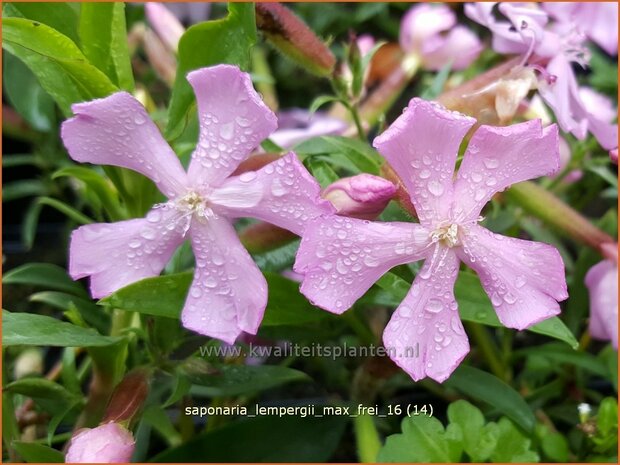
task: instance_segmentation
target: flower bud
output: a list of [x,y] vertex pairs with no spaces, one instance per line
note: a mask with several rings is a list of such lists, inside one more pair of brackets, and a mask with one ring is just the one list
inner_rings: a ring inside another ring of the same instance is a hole
[[334,69],[336,59],[327,46],[290,10],[279,3],[256,3],[256,19],[257,27],[273,45],[288,57],[309,71],[320,76],[329,76]]
[[135,441],[131,432],[117,423],[111,422],[91,429],[87,428],[77,431],[71,439],[65,458],[65,463],[124,463],[129,462],[133,453],[135,446]]
[[376,176],[368,174],[362,174],[355,176],[341,179],[331,184],[322,193],[323,198],[330,201],[336,209],[338,214],[363,219],[374,219],[379,216],[396,193],[396,186],[386,179]]
[[186,30],[174,14],[163,4],[155,2],[147,2],[145,5],[145,13],[150,25],[155,31],[164,44],[172,51],[176,53],[178,48],[178,44],[181,37]]
[[616,148],[609,151],[609,155],[611,162],[617,165],[618,165],[618,148]]

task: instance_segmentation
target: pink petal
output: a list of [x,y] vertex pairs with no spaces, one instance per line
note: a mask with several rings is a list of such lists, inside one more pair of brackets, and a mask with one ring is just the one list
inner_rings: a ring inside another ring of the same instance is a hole
[[594,116],[596,118],[607,123],[614,121],[617,117],[617,110],[614,105],[612,100],[607,96],[597,92],[590,87],[582,86],[577,90],[582,103],[587,112]]
[[193,250],[196,258],[195,274],[181,316],[183,326],[196,332],[233,344],[238,336],[244,331],[255,335],[262,320],[267,301],[267,282],[249,254],[241,244],[233,227],[226,219],[215,216],[203,221],[193,219],[190,229]]
[[425,263],[404,300],[394,313],[384,331],[383,338],[384,345],[391,359],[417,381],[427,376],[441,383],[448,378],[469,352],[469,345],[458,312],[458,307],[453,290],[459,268],[459,260],[452,250],[436,245],[437,253]]
[[420,99],[414,98],[401,116],[383,133],[374,140],[373,145],[383,155],[405,184],[422,225],[431,226],[438,221],[445,219],[450,211],[453,192],[453,175],[459,147],[465,135],[477,120],[458,113],[447,110],[438,104]]
[[556,77],[555,82],[548,84],[542,81],[539,88],[539,94],[543,99],[552,109],[556,117],[559,126],[566,132],[570,132],[578,139],[582,140],[586,137],[588,123],[584,110],[579,110],[582,106],[579,95],[577,82],[571,64],[564,55],[559,54],[548,63],[546,70],[548,73]]
[[300,291],[314,304],[331,312],[339,314],[351,307],[381,276],[394,266],[418,260],[428,254],[429,234],[425,228],[413,223],[383,223],[336,216],[332,216],[308,223],[297,255],[294,270],[305,275]]
[[274,114],[264,103],[254,89],[249,74],[240,71],[238,67],[230,65],[219,65],[200,69],[189,73],[187,77],[196,95],[200,127],[199,139],[189,167],[189,177],[194,185],[220,185],[255,148],[277,128],[277,120]]
[[590,315],[589,330],[593,338],[604,340],[611,340],[615,349],[618,349],[618,268],[616,263],[612,260],[603,260],[591,268],[586,275],[585,279],[585,283],[588,288],[590,297]]
[[565,300],[568,296],[562,258],[555,248],[547,244],[513,238],[495,234],[478,225],[470,225],[463,237],[463,247],[456,250],[459,258],[478,273],[483,287],[488,294],[502,324],[507,327],[521,330],[560,313],[558,301]]
[[479,55],[483,48],[481,43],[475,34],[470,30],[462,26],[457,26],[448,32],[446,36],[436,36],[428,40],[424,43],[423,54],[423,61],[425,69],[434,70],[441,70],[446,64],[452,62],[452,70],[461,70],[467,68]]
[[138,172],[150,178],[169,199],[186,191],[186,175],[178,158],[163,138],[158,128],[152,121],[144,108],[136,99],[126,92],[119,92],[104,98],[71,106],[75,116],[62,124],[61,131],[62,139],[71,157],[76,161],[104,165],[121,166]]
[[479,215],[483,207],[496,192],[500,192],[515,183],[546,175],[551,175],[558,171],[560,164],[558,128],[555,124],[543,129],[540,120],[536,119],[515,125],[503,127],[481,126],[471,138],[458,173],[454,189],[455,202],[454,211],[455,217],[460,220],[475,220]]
[[405,52],[412,53],[420,53],[423,42],[436,35],[453,27],[456,22],[456,16],[449,7],[445,5],[431,5],[421,3],[410,8],[403,18],[400,28],[400,43],[401,47]]
[[493,33],[492,45],[494,50],[499,53],[506,54],[519,54],[527,51],[529,42],[525,43],[522,35],[509,23],[505,21],[497,21],[493,13],[493,9],[497,2],[474,2],[465,4],[464,9],[465,15],[474,21],[488,28]]
[[579,18],[579,22],[584,28],[587,34],[592,40],[609,54],[615,57],[618,53],[618,2],[593,2],[591,3],[581,3],[582,7],[585,11],[583,16]]
[[320,198],[320,187],[316,181],[308,172],[293,152],[288,154],[256,171],[250,171],[228,179],[223,185],[215,189],[209,197],[215,208],[223,215],[230,218],[250,217],[262,220],[292,231],[296,234],[301,235],[308,221],[325,214],[330,214],[335,211],[331,203]]
[[186,222],[174,209],[154,208],[147,214],[146,218],[130,220],[107,224],[103,223],[84,225],[73,231],[70,244],[69,273],[74,280],[89,276],[91,293],[94,298],[102,298],[127,285],[145,278],[159,275],[175,250],[183,241],[183,233]]
[[150,25],[155,31],[159,37],[171,51],[176,52],[178,48],[178,44],[181,37],[185,32],[185,29],[172,11],[164,4],[156,2],[148,2],[144,4],[145,15]]

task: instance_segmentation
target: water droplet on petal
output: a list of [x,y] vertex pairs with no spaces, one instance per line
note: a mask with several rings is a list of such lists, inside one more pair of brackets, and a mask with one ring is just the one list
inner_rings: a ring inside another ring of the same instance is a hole
[[438,196],[442,195],[444,191],[444,187],[443,186],[439,181],[435,180],[431,180],[428,184],[428,188],[431,194],[435,195],[433,196]]
[[430,299],[425,307],[425,311],[432,313],[437,313],[443,310],[444,306],[441,300],[432,298],[433,299]]
[[483,162],[487,169],[494,169],[498,167],[499,165],[499,161],[495,158],[484,158]]
[[253,180],[257,177],[257,175],[255,171],[247,171],[249,172],[245,172],[240,175],[239,178],[242,182],[249,182]]

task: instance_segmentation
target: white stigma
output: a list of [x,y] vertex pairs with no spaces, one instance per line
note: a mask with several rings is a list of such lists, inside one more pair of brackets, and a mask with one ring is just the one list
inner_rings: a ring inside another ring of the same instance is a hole
[[449,225],[443,226],[436,229],[429,234],[431,241],[434,243],[440,242],[447,247],[451,248],[460,243],[459,238],[459,226],[455,223]]

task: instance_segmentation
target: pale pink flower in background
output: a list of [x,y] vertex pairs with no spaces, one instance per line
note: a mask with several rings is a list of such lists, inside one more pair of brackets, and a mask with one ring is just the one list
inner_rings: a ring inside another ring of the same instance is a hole
[[79,430],[72,437],[65,456],[65,463],[126,463],[130,461],[135,448],[135,441],[130,431],[117,423],[111,422],[91,429],[87,428]]
[[561,128],[582,141],[590,131],[604,148],[610,150],[617,147],[617,125],[611,123],[609,118],[601,118],[596,106],[590,106],[584,99],[582,91],[579,87],[573,69],[573,62],[585,68],[589,62],[590,54],[585,45],[586,35],[581,28],[585,21],[574,15],[562,15],[562,22],[549,23],[549,15],[535,4],[500,3],[498,9],[508,20],[497,19],[493,12],[496,3],[484,3],[478,2],[465,5],[465,13],[471,19],[489,28],[493,35],[493,49],[499,53],[523,55],[523,66],[534,68],[542,74],[538,84],[539,93],[548,106],[552,109]]
[[173,12],[169,10],[167,5],[155,2],[147,2],[145,5],[145,15],[150,25],[168,49],[176,53],[178,48],[178,44],[181,37],[184,33],[185,29]]
[[562,23],[574,23],[584,32],[587,37],[598,45],[610,55],[617,55],[618,49],[618,2],[543,2],[541,7],[557,20]]
[[[416,380],[428,376],[440,382],[448,377],[469,351],[469,345],[459,315],[453,290],[461,261],[475,270],[502,323],[509,328],[523,329],[558,314],[560,310],[558,302],[567,298],[564,266],[558,251],[550,245],[495,234],[479,225],[482,208],[494,195],[514,183],[557,172],[559,163],[557,126],[553,125],[543,129],[538,119],[507,127],[481,126],[472,136],[455,180],[453,179],[457,155],[463,139],[475,123],[474,119],[445,109],[437,104],[414,98],[405,111],[373,144],[401,178],[409,193],[418,215],[420,223],[378,222],[333,216],[311,221],[305,230],[294,268],[305,276],[300,290],[314,305],[339,314],[350,308],[389,268],[423,259],[424,263],[404,301],[395,311],[384,332],[383,341],[393,360]],[[408,356],[407,349],[419,345],[419,357]]]
[[611,341],[614,348],[618,350],[618,274],[617,251],[617,244],[606,244],[605,251],[610,251],[606,255],[610,257],[593,266],[586,275],[585,279],[585,283],[589,291],[590,303],[590,313],[589,330],[593,338]]
[[615,164],[617,165],[618,163],[618,149],[616,148],[609,151],[609,153],[610,161]]
[[401,22],[399,39],[401,48],[404,52],[420,61],[423,68],[431,70],[439,70],[451,61],[453,70],[461,70],[469,66],[478,56],[482,50],[482,45],[475,34],[467,28],[457,24],[456,15],[447,5],[426,4],[422,3],[411,7]]
[[329,200],[335,208],[337,214],[350,217],[365,219],[376,219],[383,211],[389,202],[394,196],[397,190],[396,186],[389,181],[383,178],[369,174],[364,173],[355,176],[342,178],[331,184],[323,190],[321,196],[325,199]]
[[324,213],[333,213],[333,206],[319,197],[320,187],[303,166],[294,153],[290,153],[256,171],[231,176],[237,167],[276,127],[276,118],[253,89],[249,75],[230,65],[220,65],[190,72],[187,77],[196,94],[200,127],[199,139],[186,174],[176,155],[164,139],[142,105],[129,94],[121,92],[102,99],[72,106],[75,117],[62,124],[62,140],[75,161],[126,167],[149,177],[169,200],[152,208],[144,218],[108,224],[91,224],[80,227],[71,234],[69,273],[75,279],[90,276],[92,297],[101,298],[133,282],[159,274],[179,245],[189,236],[196,260],[195,274],[181,316],[182,323],[188,329],[232,343],[242,331],[255,334],[261,322],[267,299],[267,286],[265,278],[239,240],[232,223],[235,218],[248,216],[272,223],[300,235],[309,220]]
[[278,129],[269,137],[272,141],[282,148],[289,149],[298,144],[313,137],[328,135],[340,135],[347,129],[348,125],[345,121],[339,118],[333,117],[321,112],[310,113],[309,111],[301,109],[291,109],[278,112]]
[[208,20],[210,16],[211,2],[166,2],[167,7],[179,20],[185,24],[190,25]]

